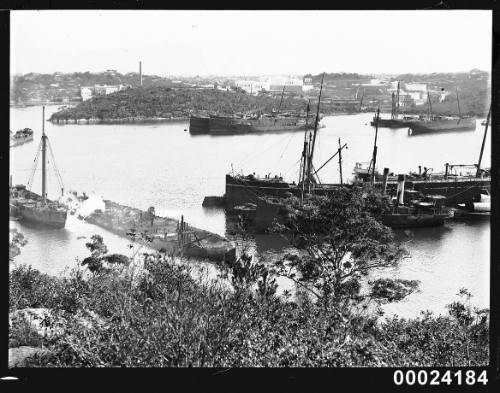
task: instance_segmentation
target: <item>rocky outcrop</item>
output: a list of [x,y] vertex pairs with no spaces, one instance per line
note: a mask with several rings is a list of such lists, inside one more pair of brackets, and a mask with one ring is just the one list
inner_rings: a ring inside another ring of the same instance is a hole
[[[68,327],[78,325],[89,330],[97,328],[106,328],[107,325],[104,319],[92,311],[83,311],[79,310],[75,315],[69,315],[63,312],[56,311],[46,308],[25,308],[10,313],[9,318],[10,337],[9,340],[9,359],[8,363],[9,367],[24,367],[29,359],[34,356],[41,356],[50,355],[51,351],[43,347],[43,343],[47,343],[47,340],[56,340],[67,333]],[[19,345],[20,343],[29,344],[31,345]]]
[[22,346],[14,348],[9,348],[8,357],[8,368],[17,367],[25,367],[27,360],[36,355],[39,356],[44,356],[49,355],[52,353],[45,348],[36,347],[28,346]]

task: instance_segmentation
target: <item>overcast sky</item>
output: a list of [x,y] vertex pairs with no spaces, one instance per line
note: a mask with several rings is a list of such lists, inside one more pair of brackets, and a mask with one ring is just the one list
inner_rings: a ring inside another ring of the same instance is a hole
[[491,71],[491,47],[492,11],[452,11],[12,11],[11,16],[11,73],[39,72],[43,73],[85,71],[97,72],[112,68],[124,73],[138,70],[138,62],[142,59],[143,73],[162,75],[227,75],[298,74],[328,72],[389,73],[416,73],[468,71],[474,68]]

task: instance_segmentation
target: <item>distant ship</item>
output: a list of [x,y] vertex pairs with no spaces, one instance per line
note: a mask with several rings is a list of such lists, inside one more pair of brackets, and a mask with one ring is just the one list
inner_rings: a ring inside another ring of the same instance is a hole
[[[248,203],[257,203],[261,196],[282,197],[291,195],[302,197],[304,193],[327,194],[337,187],[346,186],[351,188],[352,184],[342,184],[342,170],[340,166],[341,178],[341,184],[329,184],[317,181],[317,173],[337,154],[341,163],[340,142],[338,151],[322,165],[315,170],[312,159],[314,152],[316,129],[312,135],[305,135],[304,144],[301,160],[301,169],[298,183],[285,181],[281,176],[268,176],[260,177],[253,174],[245,176],[233,173],[226,175],[226,183],[224,200],[227,206],[233,206]],[[424,172],[419,166],[419,173],[410,173],[406,179],[407,187],[427,195],[441,195],[445,197],[447,206],[454,206],[472,201],[484,190],[491,191],[491,173],[480,168],[481,157],[478,164],[474,164],[474,174],[464,174],[462,169],[470,165],[445,165],[445,172],[441,174],[431,173],[433,169],[424,167]],[[372,180],[375,188],[382,189],[386,186],[387,193],[395,193],[398,183],[398,177],[393,174],[389,174],[385,183],[382,175],[378,173],[375,159],[370,163],[357,162],[354,171],[356,178],[355,185]],[[377,150],[375,138],[374,157]],[[483,147],[479,156],[482,157]],[[321,103],[321,88],[319,101]]]
[[[46,156],[48,139],[44,130],[44,125],[45,121],[44,116],[45,107],[43,107],[42,140],[41,138],[40,149],[42,153],[42,196],[28,190],[25,185],[10,186],[10,214],[16,216],[21,220],[45,226],[56,228],[64,228],[67,216],[67,209],[57,202],[48,199],[46,189]],[[35,167],[28,184],[30,184],[36,170],[36,166],[38,159],[38,153],[35,159]],[[60,174],[57,178],[61,183]],[[54,160],[52,156],[52,162],[54,166]],[[52,150],[49,145],[50,151],[52,155]],[[56,168],[56,173],[59,173]]]
[[397,87],[397,93],[392,92],[392,93],[391,119],[383,119],[378,116],[378,124],[376,124],[377,119],[377,115],[374,116],[372,121],[370,122],[371,126],[376,126],[384,128],[406,128],[413,121],[417,120],[418,116],[405,115],[401,118],[399,118],[399,107],[400,109],[399,100],[400,86],[400,82],[398,82]]
[[446,219],[454,218],[454,210],[445,206],[446,197],[438,194],[428,195],[424,195],[416,189],[405,190],[405,175],[399,175],[396,192],[396,196],[393,200],[394,204],[391,210],[382,215],[382,223],[387,226],[393,228],[399,228],[430,227],[443,225]]
[[474,131],[476,128],[476,119],[469,117],[463,117],[461,114],[458,93],[457,89],[457,94],[458,116],[436,116],[432,114],[432,107],[429,92],[428,95],[428,103],[429,113],[426,118],[421,117],[419,120],[410,122],[409,127],[409,134],[414,135],[437,132],[456,131]]
[[263,113],[261,108],[240,114],[235,114],[230,116],[218,115],[214,114],[208,115],[191,115],[189,129],[191,134],[238,134],[262,132],[285,131],[294,131],[310,129],[314,128],[316,116],[309,117],[309,104],[308,102],[306,114],[294,112],[281,112],[281,107],[285,88],[283,88],[280,103],[278,110],[271,113]]
[[261,132],[284,131],[295,131],[309,129],[314,126],[314,123],[310,124],[306,124],[306,120],[304,117],[296,116],[277,116],[265,115],[259,118],[241,118],[213,116],[210,116],[209,121],[209,131],[211,134],[224,133],[248,133]]
[[[415,121],[415,118],[408,116],[406,116],[400,119],[381,119],[381,117],[378,121],[378,126],[384,128],[406,128],[412,122],[410,121]],[[375,116],[374,119],[370,122],[371,126],[375,126]]]
[[430,133],[440,131],[442,132],[447,131],[472,131],[476,129],[476,121],[474,118],[454,117],[433,116],[432,118],[423,120],[416,121],[409,123],[410,135],[413,135],[425,133]]
[[10,147],[21,145],[27,142],[33,141],[34,137],[34,133],[32,129],[28,128],[23,128],[25,129],[19,130],[15,133],[13,135],[11,130],[10,141]]

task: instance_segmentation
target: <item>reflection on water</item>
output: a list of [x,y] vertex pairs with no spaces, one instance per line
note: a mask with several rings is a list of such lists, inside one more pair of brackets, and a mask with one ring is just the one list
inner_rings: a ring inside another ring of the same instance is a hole
[[[104,125],[75,125],[55,126],[47,122],[45,127],[66,189],[95,194],[122,204],[142,209],[154,206],[158,215],[178,218],[182,215],[192,225],[224,235],[226,231],[226,217],[223,209],[205,209],[201,207],[204,196],[225,194],[225,174],[233,170],[238,173],[277,174],[290,181],[298,181],[304,132],[282,132],[270,134],[250,134],[212,137],[208,135],[193,136],[184,131],[188,126],[187,122],[153,124]],[[442,311],[462,286],[469,288],[477,304],[488,307],[489,253],[489,222],[452,221],[443,227],[398,233],[413,256],[399,268],[385,273],[403,278],[422,280],[422,292],[413,296],[398,307],[389,306],[385,308],[410,314],[426,308]],[[477,121],[476,131],[455,133],[408,136],[407,129],[378,129],[378,168],[387,167],[396,174],[415,171],[420,164],[438,172],[444,170],[444,164],[476,163],[482,141],[484,128]],[[56,274],[79,258],[89,256],[85,244],[93,233],[101,234],[110,251],[133,255],[127,240],[69,216],[65,230],[40,231],[15,221],[10,224],[25,234],[28,242],[15,261],[29,263],[47,273]],[[343,157],[344,180],[350,177],[356,162],[369,161],[372,155],[374,130],[369,124],[373,114],[365,113],[356,115],[327,117],[321,121],[326,127],[319,129],[315,151],[315,160],[318,167],[337,150],[339,138],[349,146]],[[34,142],[11,149],[10,168],[14,184],[27,183],[41,135],[41,107],[10,108],[11,130],[28,127],[34,129]],[[332,160],[320,173],[322,182],[334,183],[339,181],[338,165]],[[282,240],[258,237],[255,244],[258,252],[265,252],[275,247],[283,247]],[[59,187],[53,173],[48,173],[48,198],[58,198]],[[490,143],[488,138],[484,151],[483,166],[490,166]],[[33,191],[41,193],[41,176],[39,171],[33,180]],[[47,119],[58,107],[46,107]]]

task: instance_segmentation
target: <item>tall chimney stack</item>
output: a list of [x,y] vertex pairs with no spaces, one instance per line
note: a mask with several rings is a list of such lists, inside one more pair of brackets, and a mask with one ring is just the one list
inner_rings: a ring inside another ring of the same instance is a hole
[[142,63],[140,60],[139,65],[139,70],[140,82],[140,86],[141,88],[143,84],[142,81]]

